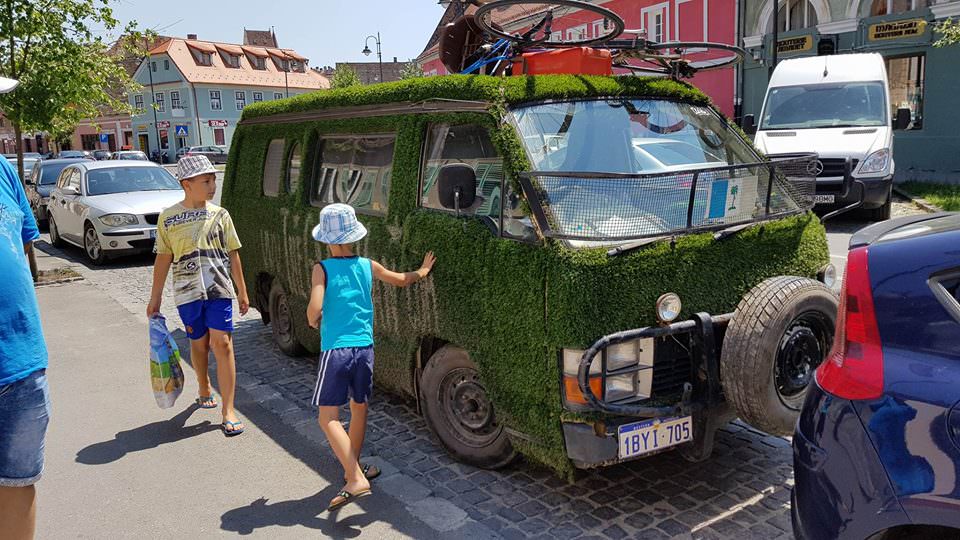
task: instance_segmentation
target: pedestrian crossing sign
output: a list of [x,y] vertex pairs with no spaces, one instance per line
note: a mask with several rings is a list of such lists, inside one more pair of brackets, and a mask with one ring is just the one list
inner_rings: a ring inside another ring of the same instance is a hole
[[188,135],[188,126],[184,125],[179,125],[175,126],[175,133],[177,137],[187,137]]

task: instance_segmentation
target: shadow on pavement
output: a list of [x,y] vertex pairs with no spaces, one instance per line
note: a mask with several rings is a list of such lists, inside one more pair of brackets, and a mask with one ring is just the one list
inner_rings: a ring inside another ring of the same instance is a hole
[[326,505],[336,494],[336,487],[330,486],[329,488],[303,499],[276,502],[271,504],[268,499],[262,497],[245,506],[231,510],[221,516],[221,530],[250,536],[256,529],[278,526],[282,527],[301,526],[318,530],[325,538],[354,538],[362,534],[362,528],[377,520],[372,514],[365,513],[352,515],[341,521],[334,520],[335,513],[326,515],[330,517],[318,517],[322,513],[326,514]]
[[49,233],[44,233],[34,244],[35,248],[46,254],[83,266],[91,270],[105,269],[112,270],[150,266],[154,264],[155,256],[151,253],[146,253],[127,255],[108,260],[101,266],[96,266],[92,264],[82,248],[69,244],[62,248],[58,248],[49,243]]
[[82,449],[77,453],[76,462],[89,465],[101,465],[117,461],[130,453],[155,448],[161,445],[176,442],[205,433],[220,430],[219,425],[213,424],[207,420],[191,426],[186,426],[186,422],[198,408],[197,404],[192,404],[183,411],[168,420],[151,423],[131,430],[118,432],[113,440],[93,444]]

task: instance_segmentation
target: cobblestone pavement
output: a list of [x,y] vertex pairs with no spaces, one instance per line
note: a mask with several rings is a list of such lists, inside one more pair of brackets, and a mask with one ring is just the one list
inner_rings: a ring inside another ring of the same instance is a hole
[[[582,473],[575,484],[567,484],[547,471],[520,460],[500,471],[485,471],[453,462],[434,439],[410,401],[380,392],[372,400],[366,450],[385,471],[376,488],[401,500],[422,520],[443,531],[444,522],[439,513],[462,515],[457,525],[470,518],[478,522],[477,537],[602,538],[790,538],[789,496],[793,478],[790,444],[786,439],[768,436],[739,423],[731,423],[718,434],[714,456],[707,462],[691,465],[675,453],[666,453],[623,465]],[[309,401],[315,380],[316,358],[287,358],[273,345],[270,329],[261,323],[255,309],[238,320],[235,336],[239,390],[320,446],[317,451],[329,452]],[[79,248],[58,249],[41,240],[36,247],[70,265],[94,285],[144,321],[151,280],[152,257],[121,259],[99,268],[87,266]],[[168,289],[163,306],[171,327],[181,328]]]

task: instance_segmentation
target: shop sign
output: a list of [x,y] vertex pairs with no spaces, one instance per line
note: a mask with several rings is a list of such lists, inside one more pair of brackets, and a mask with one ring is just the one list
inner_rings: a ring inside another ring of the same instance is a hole
[[209,127],[227,127],[228,125],[228,121],[226,120],[209,120],[208,123]]
[[783,39],[777,41],[777,50],[778,54],[788,54],[808,51],[813,48],[813,37],[810,35]]
[[170,125],[170,121],[169,121],[163,120],[165,121],[157,121],[157,127],[162,129],[163,128],[169,128],[171,124]]
[[873,24],[869,28],[869,40],[874,41],[897,39],[920,36],[924,34],[928,23],[925,19],[911,19],[898,21]]
[[147,129],[147,125],[137,125],[137,130],[140,131],[146,131]]

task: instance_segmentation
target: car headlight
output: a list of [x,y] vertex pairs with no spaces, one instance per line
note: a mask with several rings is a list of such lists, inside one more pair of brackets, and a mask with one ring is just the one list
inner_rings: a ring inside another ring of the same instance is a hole
[[110,227],[117,227],[136,224],[138,221],[136,215],[126,214],[107,214],[99,218],[102,223]]
[[887,169],[890,159],[890,151],[891,150],[884,148],[869,155],[860,166],[859,170],[860,174],[878,173],[885,171]]

